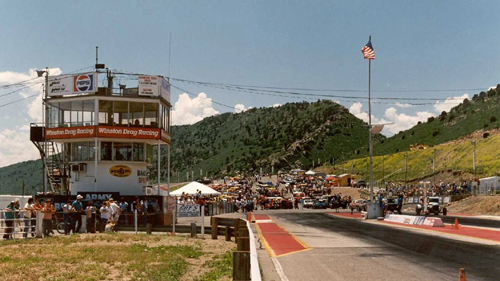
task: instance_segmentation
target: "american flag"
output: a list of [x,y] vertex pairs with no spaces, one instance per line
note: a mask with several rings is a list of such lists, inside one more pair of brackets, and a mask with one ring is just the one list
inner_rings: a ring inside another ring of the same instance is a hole
[[367,44],[363,47],[361,51],[363,54],[365,59],[375,59],[375,55],[371,42],[371,40],[369,40]]

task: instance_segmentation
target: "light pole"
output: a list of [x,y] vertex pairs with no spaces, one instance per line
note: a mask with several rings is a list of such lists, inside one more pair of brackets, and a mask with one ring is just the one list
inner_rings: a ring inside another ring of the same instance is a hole
[[[476,150],[476,142],[477,141],[473,140],[472,139],[471,144],[473,144],[473,167],[474,177],[473,181],[476,182],[477,182],[476,179],[476,156],[475,158]],[[474,185],[474,190],[473,194],[475,195],[475,192],[476,188]]]
[[407,187],[407,161],[408,153],[405,153],[405,190]]
[[44,73],[45,75],[44,96],[43,101],[44,99],[44,107],[45,119],[44,117],[45,122],[43,138],[44,141],[43,146],[43,157],[42,161],[43,167],[43,189],[45,194],[47,191],[47,179],[48,181],[46,170],[46,158],[47,144],[45,138],[45,129],[48,127],[49,123],[49,110],[47,96],[48,98],[48,82],[49,70],[47,66],[44,70],[36,70],[37,74],[38,77],[42,77]]

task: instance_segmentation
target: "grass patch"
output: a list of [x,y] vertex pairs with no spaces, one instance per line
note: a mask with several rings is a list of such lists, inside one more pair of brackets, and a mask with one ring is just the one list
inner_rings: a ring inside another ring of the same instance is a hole
[[[192,264],[205,264],[218,270],[210,273],[206,280],[217,280],[217,276],[224,276],[228,272],[225,258],[218,257],[211,262],[203,262],[206,260],[210,260],[219,247],[207,247],[203,243],[220,243],[211,241],[205,242],[180,236],[120,234],[77,235],[54,237],[46,239],[35,239],[0,241],[0,246],[2,250],[0,254],[0,280],[25,280],[25,272],[30,272],[30,280],[72,280],[76,279],[85,280],[179,280],[190,271],[189,269]],[[203,257],[204,261],[199,261]]]
[[210,271],[203,275],[203,277],[196,280],[203,281],[215,281],[219,280],[223,277],[232,276],[233,262],[233,251],[228,251],[221,255],[213,257],[215,259],[205,262],[205,266],[210,268]]

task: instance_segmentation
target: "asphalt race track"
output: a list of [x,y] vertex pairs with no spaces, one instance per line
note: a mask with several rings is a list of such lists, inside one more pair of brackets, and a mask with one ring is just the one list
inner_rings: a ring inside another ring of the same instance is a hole
[[359,220],[332,216],[324,212],[269,212],[271,219],[292,234],[309,248],[308,250],[275,257],[280,264],[288,280],[408,280],[458,280],[459,268],[465,268],[468,280],[500,280],[500,246],[482,244],[472,240],[465,242],[434,235],[409,230],[399,227],[391,227],[382,223],[369,223]]

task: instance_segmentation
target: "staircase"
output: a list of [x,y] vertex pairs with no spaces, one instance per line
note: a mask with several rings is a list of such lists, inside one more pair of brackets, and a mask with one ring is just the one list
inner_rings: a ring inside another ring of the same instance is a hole
[[58,147],[54,142],[46,140],[37,139],[35,140],[32,136],[32,141],[39,151],[41,158],[45,168],[44,173],[47,179],[48,184],[48,188],[52,193],[57,194],[68,194],[69,191],[68,188],[69,187],[68,182],[69,176],[67,176],[67,170],[64,164],[61,160],[61,154]]

